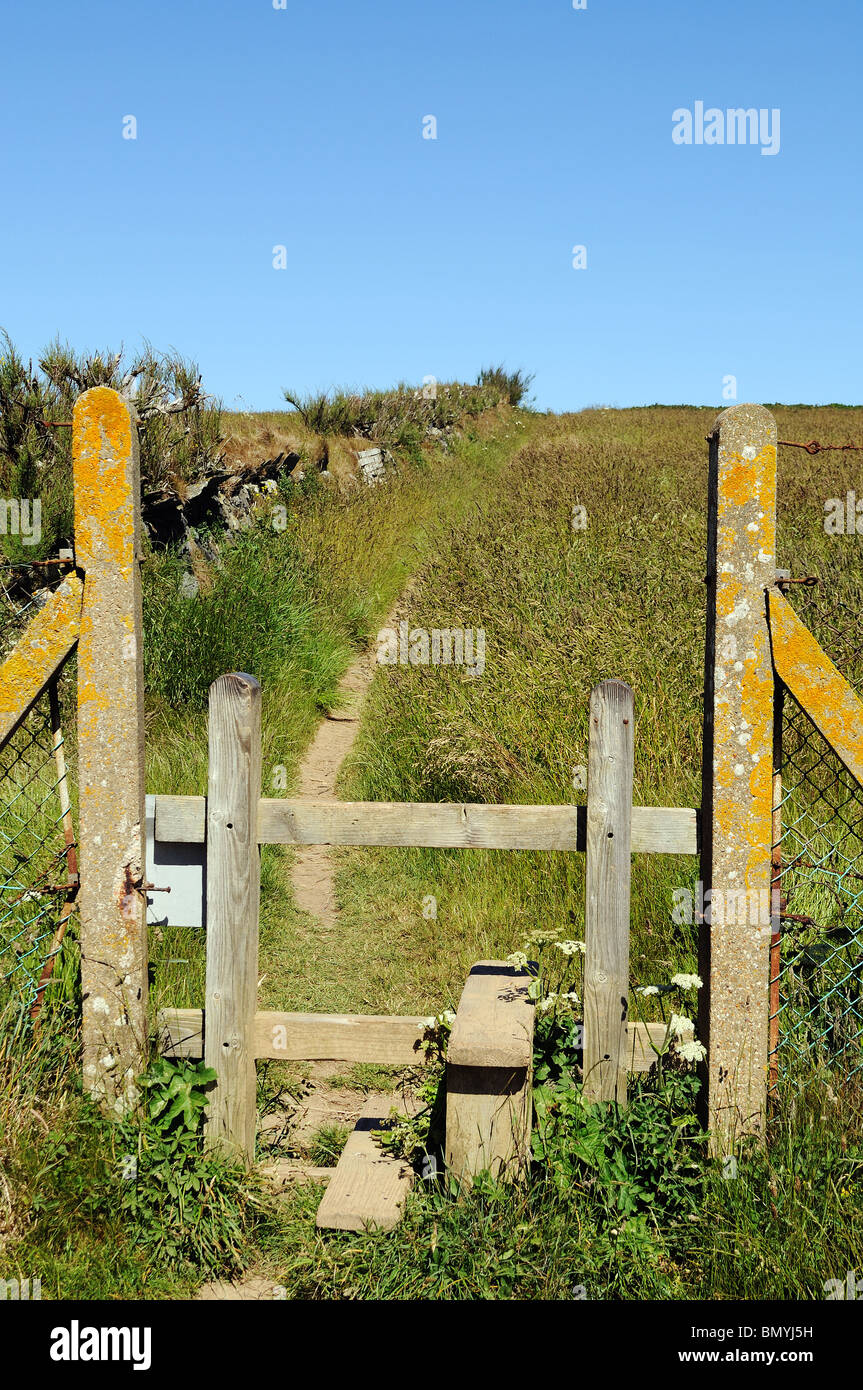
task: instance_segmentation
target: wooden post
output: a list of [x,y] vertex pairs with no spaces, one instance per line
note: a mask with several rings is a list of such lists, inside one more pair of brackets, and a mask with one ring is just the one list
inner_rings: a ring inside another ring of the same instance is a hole
[[630,879],[634,703],[632,690],[620,680],[607,680],[593,688],[590,703],[585,905],[584,1094],[589,1101],[614,1100],[625,1107],[627,1095],[627,1031],[629,988]]
[[704,711],[701,875],[705,905],[699,945],[700,973],[704,982],[700,999],[699,1038],[707,1046],[705,1113],[715,1153],[727,1154],[741,1135],[763,1132],[767,1088],[771,889],[773,718],[773,676],[765,591],[775,580],[776,424],[761,405],[743,404],[720,413],[710,437],[707,578],[707,622]]
[[260,860],[257,832],[258,805],[261,787],[261,691],[256,679],[240,672],[220,677],[210,688],[207,824],[207,938],[204,1060],[219,1075],[208,1109],[207,1142],[251,1163],[255,1157],[256,1095],[254,1024],[257,996]]
[[147,1050],[147,969],[146,900],[142,891],[144,868],[144,760],[140,561],[140,490],[137,434],[130,408],[114,390],[99,386],[80,395],[73,411],[73,459],[76,563],[85,576],[78,653],[78,739],[81,969],[83,1002],[82,1035],[84,1086],[94,1096],[120,1114],[137,1100],[136,1078],[145,1065]]
[[508,1179],[525,1170],[529,1160],[532,1117],[532,1059],[535,1009],[529,995],[530,977],[503,961],[481,961],[472,968],[460,1000],[447,1051],[445,1161],[450,1172],[468,1187],[478,1172],[487,1169],[496,1177]]

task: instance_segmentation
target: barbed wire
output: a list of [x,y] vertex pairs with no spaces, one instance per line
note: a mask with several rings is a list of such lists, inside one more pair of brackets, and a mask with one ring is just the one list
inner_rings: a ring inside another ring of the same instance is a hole
[[792,441],[779,439],[777,443],[782,446],[800,448],[813,455],[824,451],[863,451],[863,444],[822,444],[816,440],[805,442]]

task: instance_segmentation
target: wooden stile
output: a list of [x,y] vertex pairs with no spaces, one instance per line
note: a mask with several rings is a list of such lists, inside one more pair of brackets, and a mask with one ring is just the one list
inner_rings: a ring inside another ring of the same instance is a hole
[[613,1100],[625,1106],[627,1090],[626,1050],[629,991],[630,873],[632,799],[634,702],[632,689],[619,680],[608,680],[593,688],[590,703],[585,911],[584,1096],[593,1101]]
[[[426,1055],[418,1046],[428,1024],[429,1019],[397,1016],[285,1014],[260,1012],[255,1015],[253,1035],[256,1059],[329,1060],[409,1067],[426,1065]],[[165,1056],[202,1058],[204,1050],[204,1010],[167,1008],[159,1011],[157,1025],[159,1049]],[[629,1021],[625,1053],[628,1072],[640,1072],[650,1068],[665,1037],[665,1024]],[[285,1026],[286,1049],[275,1043],[272,1029]]]

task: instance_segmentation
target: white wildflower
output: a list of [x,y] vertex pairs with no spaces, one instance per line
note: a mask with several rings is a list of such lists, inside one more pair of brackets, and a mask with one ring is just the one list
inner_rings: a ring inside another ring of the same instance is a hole
[[668,1024],[668,1035],[681,1038],[694,1031],[694,1024],[688,1017],[679,1015],[672,1013],[671,1017]]
[[527,939],[530,944],[538,945],[549,944],[558,940],[558,932],[554,929],[535,929],[529,933]]
[[575,940],[564,940],[556,943],[556,948],[562,951],[565,956],[572,956],[580,952],[583,954],[586,952],[586,947],[584,942]]
[[697,989],[702,988],[703,983],[701,979],[698,975],[692,974],[678,973],[671,977],[671,984],[676,986],[684,990]]
[[516,951],[506,957],[506,963],[520,969],[526,968],[528,961],[527,955],[521,951]]
[[455,1020],[456,1014],[450,1010],[446,1010],[437,1015],[429,1016],[422,1019],[423,1026],[428,1029],[435,1029],[444,1024],[452,1024]]
[[540,1000],[538,1006],[541,1013],[546,1014],[553,1008],[558,997],[556,993],[551,993]]
[[660,991],[658,987],[654,985],[649,985],[642,987],[637,987],[636,992],[644,996],[654,995],[658,995]]
[[706,1056],[706,1049],[702,1043],[696,1040],[691,1040],[684,1042],[678,1042],[674,1045],[678,1054],[683,1060],[690,1062],[701,1062]]

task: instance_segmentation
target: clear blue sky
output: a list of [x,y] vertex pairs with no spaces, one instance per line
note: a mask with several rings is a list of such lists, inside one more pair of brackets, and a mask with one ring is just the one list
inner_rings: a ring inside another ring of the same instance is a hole
[[[681,401],[721,405],[723,377],[737,377],[737,400],[863,401],[861,354],[861,61],[863,10],[858,0],[591,0],[578,12],[569,0],[287,0],[283,10],[268,0],[151,0],[145,5],[43,0],[5,8],[3,19],[0,259],[0,322],[25,354],[35,354],[57,333],[78,348],[172,346],[199,361],[206,385],[230,407],[276,408],[283,390],[473,377],[482,364],[499,361],[534,372],[536,404],[555,409]],[[759,145],[674,144],[672,112],[710,106],[780,109],[780,152],[764,156]],[[572,246],[587,246],[587,268],[572,269]],[[273,269],[273,246],[286,246],[287,270]],[[421,138],[426,115],[437,117],[437,140]],[[137,119],[137,140],[122,138],[127,115]]]

